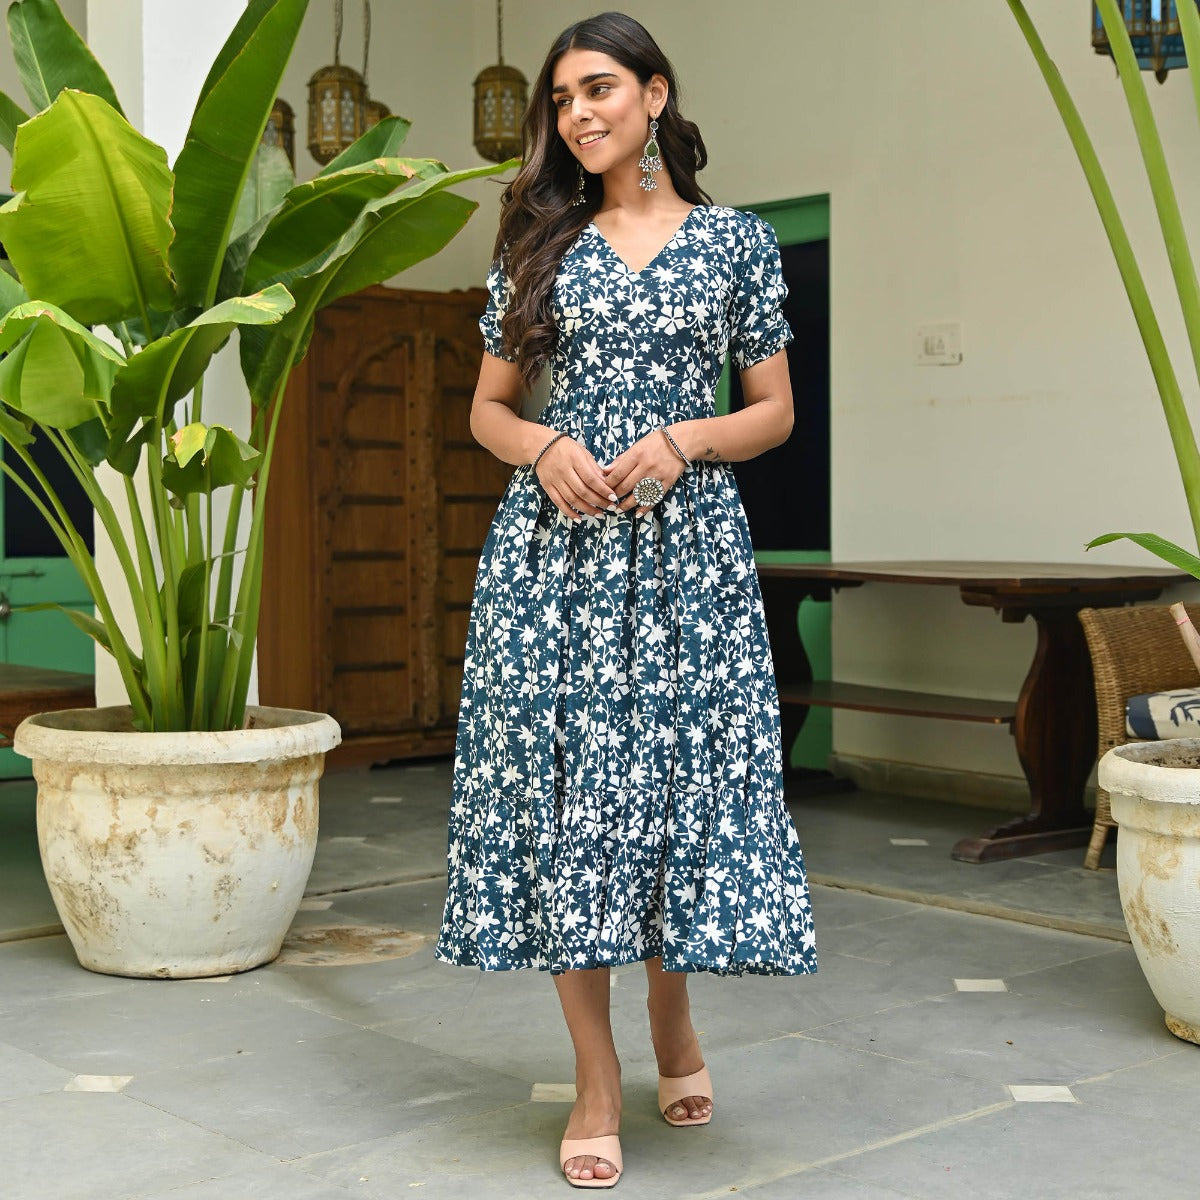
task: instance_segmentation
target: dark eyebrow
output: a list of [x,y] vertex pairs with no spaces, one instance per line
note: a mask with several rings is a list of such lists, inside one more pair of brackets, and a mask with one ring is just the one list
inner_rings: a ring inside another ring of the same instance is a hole
[[[580,78],[579,82],[581,86],[585,86],[597,80],[604,78],[617,78],[615,73],[607,72],[598,72]],[[560,85],[552,88],[552,95],[558,93],[567,91],[567,85]]]

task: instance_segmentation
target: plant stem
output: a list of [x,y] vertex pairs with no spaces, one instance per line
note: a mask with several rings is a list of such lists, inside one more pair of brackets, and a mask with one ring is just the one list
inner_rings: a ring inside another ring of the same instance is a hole
[[1114,198],[1080,114],[1062,78],[1020,0],[1006,0],[1031,49],[1062,118],[1085,175],[1107,235],[1139,329],[1158,390],[1178,463],[1194,535],[1200,547],[1200,455],[1175,371],[1139,267]]
[[[61,523],[25,479],[0,457],[0,472],[10,479],[27,497],[47,523],[79,574],[101,616],[110,640],[110,650],[117,664],[136,719],[148,728],[151,721],[151,707],[133,663],[133,655],[118,625],[90,553],[68,516],[63,511]],[[40,475],[33,460],[23,449],[10,444],[35,476]],[[57,498],[42,476],[38,481],[58,510]]]

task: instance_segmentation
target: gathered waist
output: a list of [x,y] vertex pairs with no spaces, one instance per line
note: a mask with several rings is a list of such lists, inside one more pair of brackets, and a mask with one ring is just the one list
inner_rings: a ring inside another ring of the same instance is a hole
[[685,395],[674,389],[658,390],[649,387],[622,389],[600,386],[572,388],[561,394],[553,395],[539,417],[540,423],[572,434],[607,440],[614,437],[635,441],[658,426],[715,416],[715,403],[711,393],[700,396]]

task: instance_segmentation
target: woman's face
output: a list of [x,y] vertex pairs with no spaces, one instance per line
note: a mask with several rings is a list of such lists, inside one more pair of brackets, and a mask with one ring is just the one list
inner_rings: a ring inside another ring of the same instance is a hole
[[650,119],[665,107],[667,93],[666,80],[657,74],[643,87],[634,73],[599,51],[576,49],[564,52],[553,70],[551,98],[556,110],[558,132],[575,156],[590,173],[599,174],[631,158],[640,159],[647,139]]

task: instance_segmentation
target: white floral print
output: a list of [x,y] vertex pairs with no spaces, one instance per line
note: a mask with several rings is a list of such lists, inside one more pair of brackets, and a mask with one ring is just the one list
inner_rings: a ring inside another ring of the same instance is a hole
[[[661,955],[667,970],[796,974],[816,970],[815,940],[803,857],[782,793],[778,698],[747,524],[732,474],[725,464],[696,463],[647,517],[608,513],[571,522],[559,513],[528,466],[516,468],[491,527],[480,559],[466,649],[449,830],[448,893],[436,955],[443,961],[494,970],[533,967],[555,971],[627,963]],[[562,259],[552,302],[559,338],[551,363],[551,399],[540,421],[575,438],[603,463],[661,424],[714,415],[714,393],[727,353],[740,370],[772,356],[792,339],[779,307],[786,294],[775,235],[761,219],[728,207],[698,206],[644,271],[632,272],[590,223]],[[490,303],[480,323],[488,352],[504,358],[499,325],[511,292],[500,261],[489,272]]]

